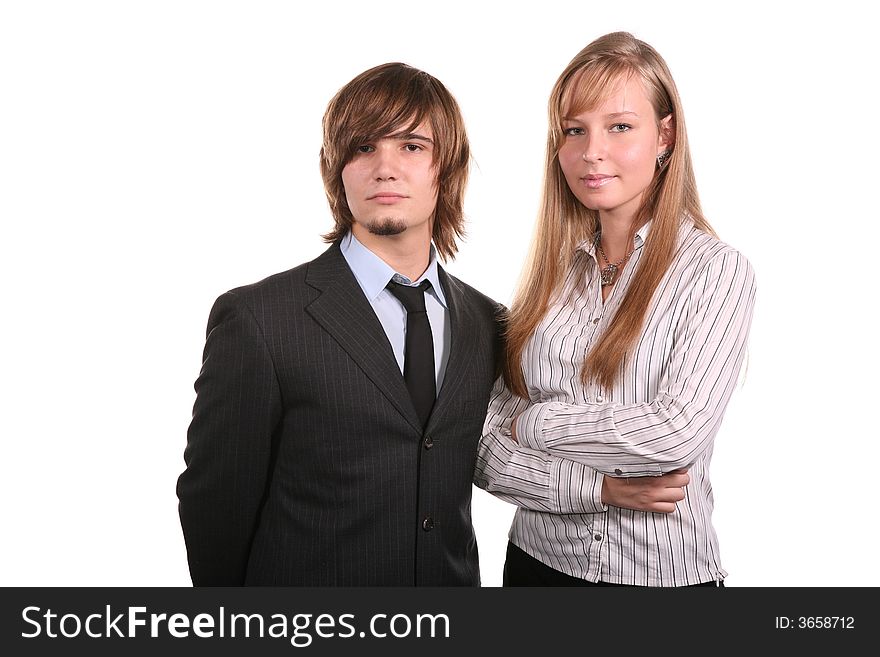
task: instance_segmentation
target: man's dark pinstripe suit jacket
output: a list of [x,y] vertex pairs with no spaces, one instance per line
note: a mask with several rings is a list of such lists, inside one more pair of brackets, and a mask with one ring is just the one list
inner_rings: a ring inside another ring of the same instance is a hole
[[194,386],[197,394],[185,452],[186,469],[178,480],[179,511],[194,585],[403,586],[479,585],[478,555],[470,508],[475,457],[499,355],[502,307],[440,269],[451,320],[451,349],[443,383],[427,427],[422,430],[385,332],[336,244],[312,262],[222,295],[211,310],[201,372]]

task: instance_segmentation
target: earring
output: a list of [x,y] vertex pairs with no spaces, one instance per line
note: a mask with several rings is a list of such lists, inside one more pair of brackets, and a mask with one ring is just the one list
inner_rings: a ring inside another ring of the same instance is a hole
[[659,169],[663,168],[670,157],[672,153],[668,150],[666,150],[661,153],[657,155],[657,164]]

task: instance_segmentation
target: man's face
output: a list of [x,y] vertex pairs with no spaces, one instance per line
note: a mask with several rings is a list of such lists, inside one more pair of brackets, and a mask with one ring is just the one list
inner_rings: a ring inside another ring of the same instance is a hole
[[353,231],[356,237],[365,230],[375,235],[397,235],[407,231],[425,230],[430,237],[432,227],[431,222],[437,201],[436,171],[433,165],[433,134],[429,125],[421,124],[411,132],[385,137],[360,145],[355,154],[342,170],[342,178],[348,205],[354,218]]

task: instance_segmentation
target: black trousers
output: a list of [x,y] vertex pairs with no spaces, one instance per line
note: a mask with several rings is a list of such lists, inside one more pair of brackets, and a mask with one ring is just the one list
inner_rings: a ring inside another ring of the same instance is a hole
[[[586,586],[631,586],[629,585],[600,582],[595,583],[566,574],[549,567],[520,549],[509,541],[507,549],[503,575],[503,587],[512,587],[534,586],[539,587]],[[699,587],[715,586],[724,587],[723,581],[718,582],[714,581],[691,585]]]

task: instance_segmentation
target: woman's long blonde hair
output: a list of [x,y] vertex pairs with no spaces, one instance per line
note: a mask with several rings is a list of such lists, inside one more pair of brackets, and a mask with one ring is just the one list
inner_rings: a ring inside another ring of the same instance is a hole
[[680,223],[685,215],[702,231],[715,235],[701,212],[679,94],[666,63],[651,46],[625,32],[616,32],[598,38],[576,55],[559,77],[551,93],[548,105],[549,121],[544,186],[540,211],[528,258],[511,309],[506,332],[506,353],[503,365],[505,381],[510,389],[523,398],[529,398],[522,369],[522,356],[527,343],[547,311],[552,298],[559,292],[578,245],[594,236],[600,228],[598,212],[587,208],[578,201],[568,186],[557,158],[563,135],[562,118],[593,109],[622,81],[633,75],[642,81],[658,122],[671,114],[671,155],[663,167],[658,168],[633,222],[633,232],[650,219],[651,225],[638,268],[613,320],[584,360],[580,376],[585,385],[594,382],[609,391],[621,372],[629,350],[639,336],[651,298],[675,254]]

